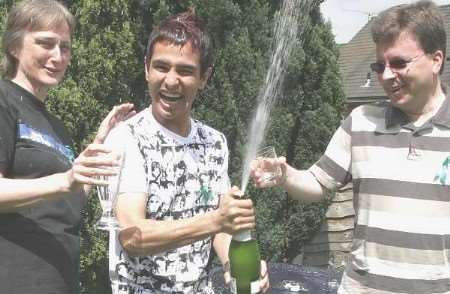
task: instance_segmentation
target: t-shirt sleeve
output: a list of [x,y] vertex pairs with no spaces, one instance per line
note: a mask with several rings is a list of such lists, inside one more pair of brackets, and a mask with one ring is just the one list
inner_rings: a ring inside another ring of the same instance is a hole
[[148,187],[146,176],[144,159],[138,147],[137,141],[133,136],[125,124],[122,124],[112,130],[105,141],[105,145],[109,147],[113,150],[122,153],[123,157],[118,188],[118,193],[147,193]]
[[15,147],[16,130],[17,126],[16,121],[16,115],[14,110],[11,106],[7,104],[4,95],[0,89],[0,171],[3,175],[3,176],[7,177],[8,171],[11,166],[12,165]]
[[324,154],[309,170],[323,186],[330,190],[335,190],[344,186],[352,180],[351,169],[351,116],[349,116],[336,131],[330,141]]

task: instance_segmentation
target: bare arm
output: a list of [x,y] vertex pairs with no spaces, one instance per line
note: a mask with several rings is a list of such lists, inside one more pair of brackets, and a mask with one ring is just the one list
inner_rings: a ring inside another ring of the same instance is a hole
[[228,255],[229,247],[231,240],[232,236],[230,234],[224,233],[219,233],[215,235],[213,243],[213,247],[222,265],[225,265],[228,261]]
[[3,178],[5,177],[0,172],[0,185],[1,189],[0,196],[0,212],[14,211],[16,209],[47,199],[49,200],[54,198],[63,196],[70,191],[67,187],[68,186],[66,177],[62,173],[36,179],[23,179],[25,180]]
[[87,195],[91,185],[98,185],[107,184],[106,181],[99,179],[98,176],[107,176],[116,174],[115,168],[118,164],[118,154],[107,148],[102,145],[105,138],[112,128],[113,128],[120,122],[134,115],[133,105],[129,103],[125,103],[113,108],[102,122],[100,126],[93,144],[90,144],[75,160],[71,169],[66,172],[35,179],[15,179],[5,178],[4,174],[0,172],[0,212],[11,212],[23,207],[31,205],[41,201],[54,199],[59,197],[63,197],[71,192],[84,190],[84,194]]
[[298,200],[305,202],[315,202],[320,201],[325,199],[325,194],[323,188],[311,172],[307,170],[298,170],[292,167],[286,163],[284,163],[285,167],[284,168],[285,175],[284,180],[280,185],[283,189],[287,191],[288,195],[293,199]]
[[189,244],[220,232],[225,232],[232,233],[239,230],[253,228],[255,224],[254,212],[251,200],[247,199],[243,200],[233,198],[233,193],[236,193],[237,188],[220,197],[222,202],[217,210],[190,218],[179,220],[175,220],[159,221],[145,218],[146,194],[120,194],[117,202],[116,211],[120,226],[124,228],[119,235],[119,239],[123,247],[129,255],[136,256],[143,256],[150,255]]
[[[117,172],[112,168],[118,165],[118,160],[115,154],[101,145],[90,144],[74,162],[73,166],[69,171],[34,179],[14,179],[6,178],[0,172],[0,212],[11,212],[23,207],[31,205],[41,201],[54,199],[59,197],[63,197],[72,192],[81,191],[84,184],[106,184],[105,180],[100,180],[95,176],[102,175],[113,175]],[[97,155],[104,154],[101,156]]]

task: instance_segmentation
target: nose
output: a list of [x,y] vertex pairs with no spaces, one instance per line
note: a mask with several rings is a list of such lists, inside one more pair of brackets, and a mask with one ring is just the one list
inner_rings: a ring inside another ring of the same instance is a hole
[[63,57],[62,50],[60,46],[61,45],[55,45],[52,50],[51,53],[52,59],[55,61],[59,62],[61,61]]
[[165,77],[164,81],[167,88],[168,89],[175,89],[178,87],[179,83],[179,77],[178,75],[175,71],[171,70],[169,71],[168,71]]
[[381,75],[382,80],[387,80],[392,79],[396,77],[396,73],[389,67],[391,66],[386,65],[384,70],[382,74]]

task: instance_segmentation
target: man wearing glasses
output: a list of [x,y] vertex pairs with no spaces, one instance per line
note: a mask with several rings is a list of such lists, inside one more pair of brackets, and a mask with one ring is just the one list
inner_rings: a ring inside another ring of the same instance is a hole
[[379,15],[372,23],[372,36],[376,46],[376,62],[370,65],[390,100],[384,105],[366,105],[356,108],[335,133],[324,155],[308,170],[297,170],[286,163],[283,157],[253,168],[252,172],[256,185],[260,187],[269,186],[262,181],[262,171],[272,164],[280,165],[284,173],[271,184],[279,185],[287,191],[292,198],[307,201],[317,201],[324,198],[328,190],[335,190],[351,181],[353,183],[356,218],[354,237],[351,254],[338,293],[450,293],[450,180],[446,180],[450,161],[450,105],[440,80],[446,53],[446,34],[442,18],[435,4],[430,1],[420,1],[390,8]]

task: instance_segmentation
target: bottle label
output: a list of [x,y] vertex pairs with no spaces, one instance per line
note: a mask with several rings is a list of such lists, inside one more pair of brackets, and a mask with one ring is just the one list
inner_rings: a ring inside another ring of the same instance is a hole
[[[250,283],[250,294],[259,294],[261,289],[260,288],[260,282],[261,281],[257,280]],[[237,285],[236,278],[231,277],[230,288],[231,294],[237,294]]]
[[233,294],[237,294],[237,288],[236,279],[232,277],[231,276],[230,289],[231,293]]
[[250,285],[251,290],[250,293],[252,294],[256,294],[260,293],[260,281],[258,280],[251,282]]

